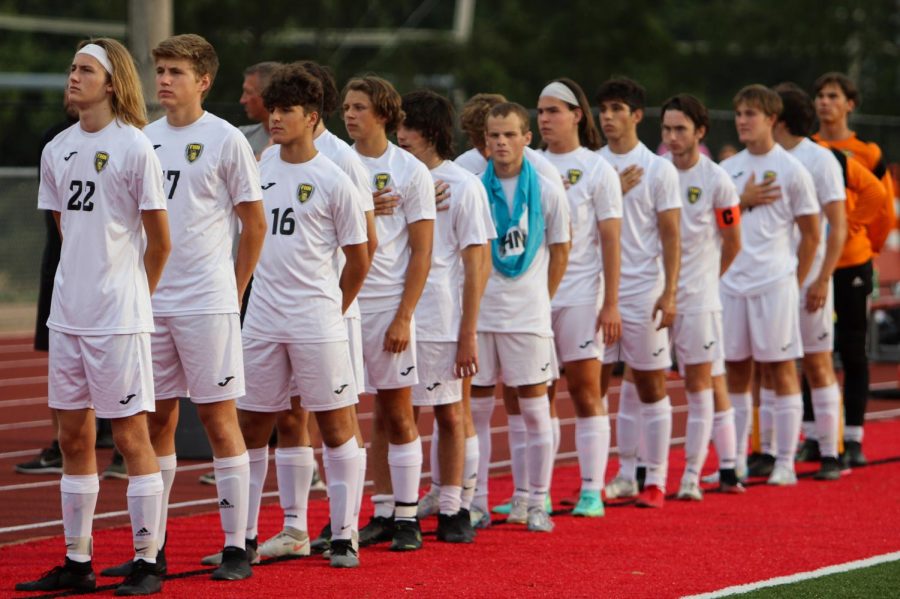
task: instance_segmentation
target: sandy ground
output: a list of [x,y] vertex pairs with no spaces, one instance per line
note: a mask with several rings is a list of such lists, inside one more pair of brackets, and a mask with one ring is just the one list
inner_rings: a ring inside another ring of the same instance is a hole
[[18,332],[33,332],[35,323],[36,313],[36,303],[22,303],[0,304],[0,334]]

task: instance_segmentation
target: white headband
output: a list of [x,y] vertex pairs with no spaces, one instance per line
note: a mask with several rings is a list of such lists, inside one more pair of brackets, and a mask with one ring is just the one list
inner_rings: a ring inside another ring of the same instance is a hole
[[578,107],[579,103],[573,91],[563,83],[555,81],[547,85],[540,94],[540,96],[547,96],[555,98],[574,106]]
[[111,76],[113,73],[113,68],[106,50],[102,47],[96,44],[91,43],[86,45],[77,51],[76,54],[86,54],[95,58]]

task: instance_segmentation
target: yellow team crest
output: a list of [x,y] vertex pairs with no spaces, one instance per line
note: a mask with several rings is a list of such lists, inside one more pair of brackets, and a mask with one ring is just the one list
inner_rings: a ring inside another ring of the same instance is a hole
[[689,203],[693,204],[697,202],[701,197],[702,191],[699,187],[694,186],[690,186],[687,191],[687,195]]
[[763,179],[764,181],[773,180],[776,178],[776,172],[771,170],[766,170],[763,175]]
[[568,169],[567,174],[567,179],[569,183],[573,185],[578,183],[583,174],[582,170],[576,169]]
[[203,149],[203,145],[199,143],[190,143],[186,145],[185,156],[189,163],[193,163],[195,161],[201,156]]
[[298,200],[302,203],[304,203],[309,200],[312,196],[314,192],[314,186],[310,184],[303,183],[298,186],[297,195]]
[[109,159],[109,154],[103,151],[99,151],[95,153],[94,162],[94,166],[97,173],[99,173],[105,168],[108,163]]
[[376,189],[380,191],[387,187],[390,180],[390,175],[387,173],[379,173],[374,176],[374,181]]

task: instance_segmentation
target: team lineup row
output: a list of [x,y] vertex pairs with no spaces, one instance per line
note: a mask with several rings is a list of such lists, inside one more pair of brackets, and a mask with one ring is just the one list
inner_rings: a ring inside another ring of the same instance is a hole
[[[717,450],[721,491],[743,493],[754,361],[761,378],[760,404],[770,412],[763,450],[771,459],[771,485],[795,484],[794,455],[803,404],[794,362],[801,357],[811,387],[822,479],[837,479],[841,397],[832,369],[832,278],[851,231],[874,239],[885,201],[846,189],[840,161],[831,151],[809,140],[812,102],[797,86],[747,86],[735,96],[736,127],[745,150],[717,165],[698,151],[709,124],[705,107],[691,95],[676,95],[663,105],[662,136],[670,154],[658,157],[636,138],[644,106],[644,89],[627,78],[608,79],[597,93],[602,138],[580,85],[564,77],[547,83],[536,103],[542,151],[532,150],[529,111],[495,94],[478,94],[465,105],[461,119],[474,148],[452,160],[454,112],[450,101],[428,90],[401,94],[376,75],[353,78],[339,95],[329,70],[309,61],[275,67],[261,93],[271,144],[257,155],[242,132],[201,108],[219,67],[214,48],[200,36],[170,37],[154,48],[157,99],[167,115],[148,125],[134,64],[125,47],[110,39],[85,41],[74,56],[66,93],[80,120],[49,143],[42,156],[39,208],[54,212],[63,240],[50,317],[49,405],[56,411],[64,461],[61,485],[66,563],[17,590],[93,589],[91,525],[99,487],[92,415],[112,419],[114,440],[128,468],[128,505],[136,556],[103,574],[124,576],[118,596],[159,593],[164,575],[168,497],[174,478],[178,397],[192,398],[211,443],[224,542],[222,552],[205,558],[217,580],[247,579],[260,556],[310,555],[311,544],[327,550],[333,567],[358,567],[359,547],[388,540],[396,552],[422,548],[418,518],[437,513],[439,541],[472,543],[477,527],[489,525],[488,470],[495,385],[503,383],[516,491],[505,507],[509,519],[539,533],[554,529],[547,505],[558,430],[551,415],[554,383],[563,367],[577,416],[575,437],[582,482],[575,516],[602,517],[605,500],[636,496],[639,507],[663,507],[672,419],[664,372],[671,366],[670,341],[685,376],[689,411],[685,469],[677,497],[702,500],[699,477],[711,438]],[[322,435],[330,524],[312,544],[305,516],[315,462],[306,422],[311,411]],[[272,431],[279,432],[275,459],[284,529],[258,544],[257,523]],[[627,364],[617,420],[620,472],[604,487],[611,432],[605,397],[614,363]],[[423,406],[434,410],[433,488],[419,501],[423,453],[415,419]],[[362,391],[376,394],[371,447],[364,447],[355,408]],[[366,527],[357,528],[367,466],[375,484],[374,515]],[[324,128],[324,119],[340,108],[352,147]],[[637,485],[638,460],[645,471],[642,492]]]

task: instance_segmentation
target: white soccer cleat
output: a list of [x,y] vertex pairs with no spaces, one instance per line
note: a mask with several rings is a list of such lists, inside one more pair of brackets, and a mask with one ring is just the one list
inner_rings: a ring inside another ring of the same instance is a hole
[[549,515],[544,509],[537,507],[527,510],[527,530],[533,532],[552,532],[554,525]]
[[430,491],[419,500],[417,510],[417,516],[420,520],[437,514],[439,513],[439,494],[432,491]]
[[639,492],[637,481],[628,479],[621,476],[617,476],[604,487],[603,495],[606,500],[613,499],[627,498],[636,497]]
[[698,484],[695,480],[682,480],[680,486],[679,490],[676,496],[676,499],[681,500],[702,501],[703,497],[703,493]]
[[776,464],[774,469],[767,481],[767,484],[775,486],[791,486],[797,484],[797,476],[792,466],[788,466]]
[[294,529],[286,526],[281,532],[264,542],[259,548],[259,555],[270,558],[290,556],[297,557],[305,557],[310,555],[310,540],[307,532]]
[[526,524],[528,520],[528,513],[527,498],[519,497],[514,496],[511,501],[511,509],[506,521],[507,523],[520,524]]

